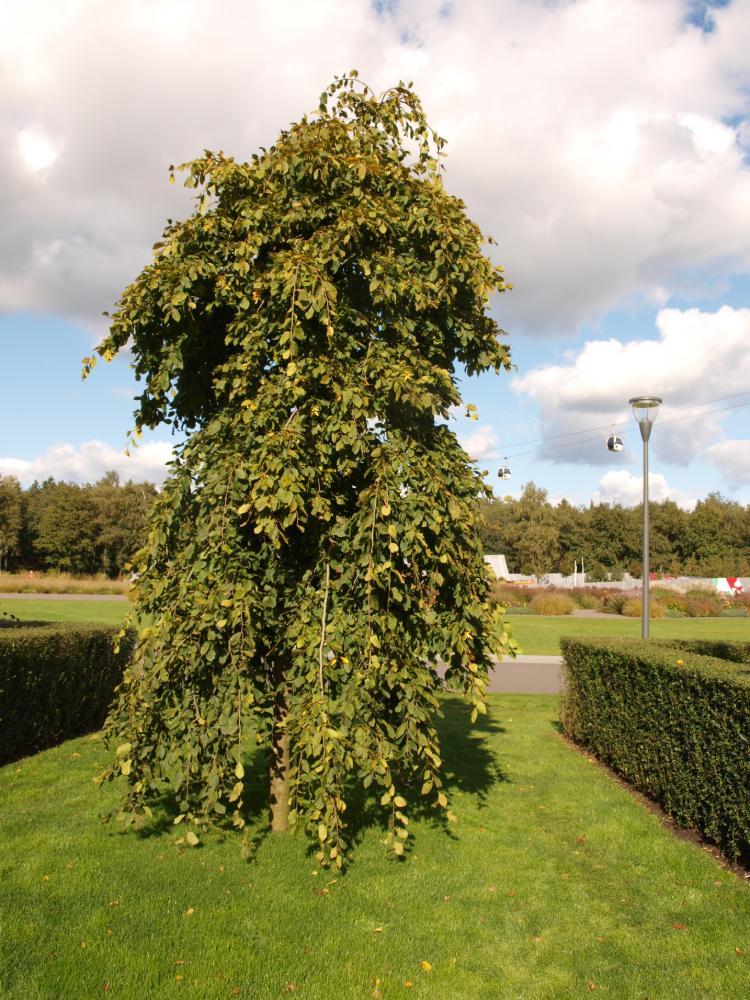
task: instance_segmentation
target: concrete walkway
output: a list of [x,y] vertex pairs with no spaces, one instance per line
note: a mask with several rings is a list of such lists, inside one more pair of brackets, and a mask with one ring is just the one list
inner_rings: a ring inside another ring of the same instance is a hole
[[506,659],[498,663],[490,675],[489,692],[526,693],[530,694],[543,693],[556,694],[560,692],[562,679],[561,674],[562,657],[547,655],[520,655],[513,659]]

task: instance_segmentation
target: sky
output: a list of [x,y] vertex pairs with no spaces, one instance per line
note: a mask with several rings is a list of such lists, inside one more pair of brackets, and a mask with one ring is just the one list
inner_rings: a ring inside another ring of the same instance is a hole
[[[514,287],[491,302],[492,313],[509,336],[515,369],[461,381],[464,400],[479,407],[476,423],[457,415],[453,426],[498,495],[516,495],[531,479],[555,501],[637,503],[641,495],[641,442],[627,403],[633,395],[654,394],[664,398],[651,438],[651,495],[690,508],[711,491],[750,504],[750,58],[750,0],[708,3],[695,0],[258,0],[119,0],[0,0],[0,474],[88,482],[115,468],[123,478],[162,480],[174,441],[164,428],[150,433],[129,457],[124,453],[137,387],[125,355],[81,382],[81,362],[107,330],[104,313],[148,261],[167,220],[190,212],[189,192],[168,183],[168,167],[216,148],[243,159],[273,142],[280,129],[317,107],[318,94],[336,76],[354,67],[374,89],[412,80],[434,128],[447,139],[446,188],[464,201],[470,215],[499,245],[487,249]],[[605,440],[616,429],[626,449],[611,454]],[[498,481],[499,466],[510,466],[512,479]]]

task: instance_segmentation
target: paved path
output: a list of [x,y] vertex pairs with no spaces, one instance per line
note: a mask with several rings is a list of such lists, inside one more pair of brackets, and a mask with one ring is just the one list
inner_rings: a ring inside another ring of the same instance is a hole
[[490,675],[489,691],[494,692],[527,693],[531,694],[540,693],[557,694],[561,688],[561,671],[562,657],[546,655],[520,655],[514,659],[500,661]]
[[[560,667],[562,662],[562,656],[538,655],[521,655],[513,659],[505,660],[499,663],[491,673],[488,690],[492,692],[527,693],[559,693],[561,685]],[[17,599],[75,601],[126,601],[127,597],[121,594],[61,594],[25,593],[0,593],[0,599],[5,600]]]
[[122,601],[127,600],[127,595],[119,593],[117,594],[93,594],[87,593],[81,594],[59,593],[15,593],[0,593],[0,599],[5,600],[21,599],[28,600],[49,600],[72,601]]

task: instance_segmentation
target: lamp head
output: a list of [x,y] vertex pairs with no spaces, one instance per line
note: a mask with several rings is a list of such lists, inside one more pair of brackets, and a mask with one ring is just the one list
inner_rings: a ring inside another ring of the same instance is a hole
[[638,423],[643,440],[647,441],[650,435],[652,425],[657,415],[659,406],[662,402],[661,398],[654,396],[636,396],[629,400],[635,418]]

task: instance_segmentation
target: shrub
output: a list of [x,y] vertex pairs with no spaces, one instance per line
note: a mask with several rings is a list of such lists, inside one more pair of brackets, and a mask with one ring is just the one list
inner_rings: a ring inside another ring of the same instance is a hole
[[519,605],[517,606],[508,606],[505,613],[508,615],[533,615],[537,613],[531,607]]
[[749,617],[750,613],[747,608],[743,607],[729,605],[731,606],[724,607],[721,612],[721,617],[744,618]]
[[583,592],[579,593],[574,593],[574,598],[581,609],[601,611],[603,607],[602,601],[596,596],[587,592]]
[[750,643],[679,641],[602,640],[562,638],[565,678],[560,714],[566,734],[595,753],[636,788],[658,801],[680,826],[696,827],[733,859],[750,859],[750,762]]
[[724,605],[719,597],[706,591],[691,591],[686,596],[686,610],[689,617],[717,617],[721,615]]
[[492,584],[490,594],[491,599],[506,607],[513,606],[527,606],[529,599],[528,594],[521,588],[514,588],[500,581]]
[[602,606],[605,611],[610,613],[621,614],[624,604],[633,596],[623,591],[613,590],[615,591],[606,591],[602,596]]
[[118,629],[110,626],[3,622],[0,631],[0,765],[99,728],[103,724],[114,688],[120,681],[133,644],[132,636],[128,634],[121,643],[119,653],[114,652],[113,641]]
[[14,573],[0,572],[0,593],[77,593],[122,594],[129,591],[131,584],[127,578],[117,580],[101,576],[74,576],[68,573],[35,573],[32,577],[25,573]]
[[687,614],[688,599],[685,594],[666,588],[651,588],[650,592],[651,598],[656,600],[666,608],[671,611],[678,611]]
[[[624,603],[620,613],[625,616],[632,617],[642,617],[643,611],[641,598],[629,598]],[[666,617],[667,613],[667,609],[657,601],[649,599],[649,619],[657,619]]]
[[540,615],[567,615],[575,609],[576,605],[572,598],[566,594],[558,592],[550,592],[548,593],[539,593],[533,598],[530,604],[530,608],[536,613]]

